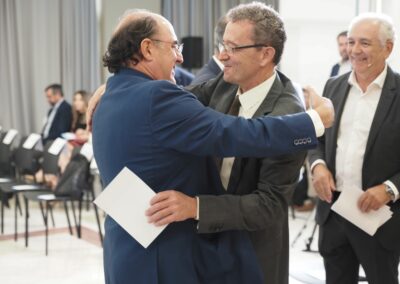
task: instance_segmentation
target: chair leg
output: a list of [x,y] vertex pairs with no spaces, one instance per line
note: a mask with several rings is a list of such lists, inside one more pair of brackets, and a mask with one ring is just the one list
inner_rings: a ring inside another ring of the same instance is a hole
[[70,233],[70,235],[73,235],[73,233],[70,221],[68,207],[66,199],[65,201],[63,201],[65,213],[66,213],[67,221]]
[[79,231],[79,225],[78,221],[76,217],[76,214],[74,202],[71,198],[71,206],[73,214],[74,222],[78,238],[80,238]]
[[1,234],[4,234],[4,200],[2,197],[1,206]]
[[47,257],[48,253],[48,216],[49,206],[49,202],[47,201],[44,203],[46,204],[45,209],[45,216],[44,214],[45,218],[45,254]]
[[52,222],[53,228],[55,227],[55,222],[52,207],[53,209],[52,204],[49,204],[49,208]]
[[81,225],[82,209],[82,200],[81,198],[78,202],[78,225],[79,223],[78,232],[78,237],[81,238]]
[[42,212],[43,222],[46,226],[46,214],[45,214],[42,201],[39,201],[40,212]]
[[18,228],[17,230],[18,223],[17,219],[18,219],[17,207],[19,206],[19,202],[18,195],[19,194],[15,193],[15,199],[14,222],[14,240],[17,241],[18,237],[18,232],[17,234]]
[[[99,215],[98,213],[98,209],[96,205],[96,204],[93,203],[94,211],[95,211],[95,215],[98,227],[100,240],[101,242],[102,247],[103,245],[103,236],[101,228]],[[92,203],[95,198],[94,192],[92,189],[90,192],[91,198]]]
[[29,208],[28,200],[24,195],[25,209],[25,246],[28,247],[28,240],[29,236],[28,231],[28,223],[29,215],[29,211],[28,207]]
[[24,215],[22,213],[21,203],[20,205],[19,196],[16,192],[15,196],[18,200],[18,207],[20,215],[20,216]]

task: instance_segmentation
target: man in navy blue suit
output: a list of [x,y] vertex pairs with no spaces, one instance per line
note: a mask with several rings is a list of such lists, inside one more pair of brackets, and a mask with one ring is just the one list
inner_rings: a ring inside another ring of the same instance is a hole
[[[171,24],[162,16],[142,10],[134,10],[124,16],[113,35],[103,61],[113,75],[107,82],[107,86],[93,119],[93,141],[94,153],[105,187],[125,166],[134,172],[156,192],[172,189],[176,189],[191,197],[200,194],[218,194],[223,192],[217,169],[210,156],[270,156],[309,149],[316,145],[318,136],[323,134],[323,126],[330,126],[333,120],[333,109],[329,100],[314,96],[314,110],[285,117],[265,117],[251,120],[222,114],[202,105],[194,95],[177,86],[174,77],[174,66],[183,62],[181,48]],[[106,283],[215,283],[263,283],[263,276],[259,268],[253,248],[247,235],[239,231],[230,231],[209,236],[197,234],[195,221],[176,218],[146,250],[108,215],[105,222],[104,263]],[[193,210],[197,203],[188,198],[188,210]],[[320,123],[322,128],[316,127]]]
[[45,88],[45,93],[47,100],[51,107],[48,113],[45,124],[43,128],[42,134],[43,144],[50,140],[54,140],[59,137],[60,137],[62,133],[71,131],[72,117],[72,112],[71,105],[65,101],[61,84],[52,84]]

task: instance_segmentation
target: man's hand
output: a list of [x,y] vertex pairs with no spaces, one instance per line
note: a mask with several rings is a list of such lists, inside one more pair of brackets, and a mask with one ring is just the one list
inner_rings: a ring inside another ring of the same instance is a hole
[[95,91],[93,95],[89,101],[88,106],[86,113],[86,115],[87,131],[91,132],[92,130],[92,120],[96,107],[105,91],[106,86],[107,85],[103,84]]
[[389,196],[386,192],[385,184],[381,184],[370,188],[365,191],[360,197],[358,201],[358,206],[361,211],[366,213],[370,211],[371,209],[373,210],[377,210],[387,203],[391,200]]
[[151,207],[145,212],[148,217],[149,223],[153,223],[157,226],[165,225],[174,222],[183,221],[187,219],[191,218],[195,219],[197,212],[197,203],[196,198],[191,197],[184,194],[180,192],[173,190],[169,190],[160,192],[153,197],[150,202]]
[[328,168],[323,164],[318,164],[313,168],[312,175],[313,185],[320,199],[329,203],[333,202],[332,201],[332,193],[336,188],[336,186],[332,175]]
[[327,128],[331,127],[334,121],[334,108],[332,103],[329,99],[319,96],[313,88],[309,87],[304,87],[303,90],[306,101],[306,106],[307,104],[310,108],[315,110],[319,115],[325,128]]

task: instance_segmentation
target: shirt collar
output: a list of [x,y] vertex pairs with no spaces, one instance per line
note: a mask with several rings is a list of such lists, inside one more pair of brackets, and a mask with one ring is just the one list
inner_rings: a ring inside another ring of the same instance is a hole
[[58,109],[60,105],[61,105],[64,100],[63,98],[59,100],[53,107],[53,109]]
[[250,109],[256,106],[258,107],[265,98],[269,92],[276,77],[276,71],[275,71],[272,76],[260,84],[253,88],[243,93],[240,92],[240,88],[238,89],[237,94],[238,96],[239,94],[239,98],[241,105],[241,106],[245,111]]
[[[385,66],[382,72],[375,78],[373,82],[371,82],[369,86],[368,85],[367,90],[370,86],[375,85],[382,89],[386,78],[387,72],[387,64],[385,64]],[[353,70],[350,75],[348,81],[349,84],[353,86],[355,86],[360,89],[360,88],[356,79],[356,77],[354,71],[355,70]]]

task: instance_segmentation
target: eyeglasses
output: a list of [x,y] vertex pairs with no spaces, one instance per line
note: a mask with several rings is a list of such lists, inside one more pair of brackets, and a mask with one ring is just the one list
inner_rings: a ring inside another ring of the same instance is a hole
[[232,47],[227,45],[223,43],[219,43],[218,46],[219,52],[221,53],[224,51],[231,55],[234,54],[235,51],[249,48],[264,47],[268,47],[268,45],[264,44],[260,44],[248,45],[238,46]]
[[171,44],[171,47],[175,49],[175,51],[180,53],[181,55],[182,53],[184,44],[182,43],[177,42],[179,41],[171,41],[173,42],[166,41],[155,39],[150,39],[150,40],[158,42],[166,43]]

